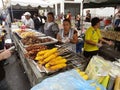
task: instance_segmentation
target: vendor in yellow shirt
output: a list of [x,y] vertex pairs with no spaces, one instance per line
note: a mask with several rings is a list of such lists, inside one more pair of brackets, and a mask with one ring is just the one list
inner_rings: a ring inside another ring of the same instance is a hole
[[86,31],[85,36],[84,51],[83,53],[85,57],[89,58],[90,57],[91,59],[92,56],[97,54],[99,49],[99,47],[103,46],[101,45],[103,44],[99,42],[101,41],[107,43],[108,45],[112,45],[112,42],[110,41],[106,41],[106,40],[102,38],[99,27],[100,27],[100,19],[98,17],[94,17],[91,21],[91,27],[89,27]]

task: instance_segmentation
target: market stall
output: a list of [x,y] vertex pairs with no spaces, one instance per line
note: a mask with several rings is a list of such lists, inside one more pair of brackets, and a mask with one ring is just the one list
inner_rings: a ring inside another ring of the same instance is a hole
[[[52,87],[54,86],[54,82],[56,79],[54,80],[54,78],[58,77],[57,80],[60,76],[62,78],[60,82],[55,84],[60,86],[65,84],[58,84],[61,83],[63,81],[67,84],[65,88],[64,86],[64,89],[67,88],[68,83],[66,82],[75,82],[70,80],[72,80],[80,78],[80,80],[80,81],[74,83],[82,83],[84,82],[84,85],[87,86],[89,85],[89,88],[93,88],[92,90],[96,89],[96,85],[99,88],[105,88],[100,90],[106,90],[104,89],[109,87],[105,85],[108,85],[111,73],[113,74],[115,79],[118,74],[119,76],[119,56],[118,59],[117,57],[115,62],[111,62],[112,60],[107,59],[107,61],[101,57],[97,56],[96,56],[91,59],[89,65],[88,62],[90,61],[88,61],[81,55],[76,54],[68,49],[69,47],[69,45],[65,44],[58,44],[56,39],[48,36],[40,32],[36,32],[35,30],[27,29],[20,29],[20,28],[15,26],[15,23],[14,23],[11,30],[12,38],[13,42],[14,42],[18,53],[20,57],[21,63],[22,64],[29,79],[30,83],[34,90],[34,88],[33,86],[39,90],[40,86],[43,86],[40,88],[48,87],[47,83],[43,81],[49,80],[50,77],[52,80],[49,81],[51,85],[50,87]],[[97,80],[97,83],[94,84],[95,86],[91,86],[91,83],[87,83],[89,82],[90,79],[93,83],[93,80]],[[75,86],[76,87],[82,88],[82,84],[80,87],[79,84],[77,85],[79,86]],[[105,78],[105,81],[107,77],[108,78],[106,83],[104,80]],[[45,83],[44,87],[41,83]],[[73,86],[73,84],[70,86],[74,88],[74,84]],[[116,70],[115,74],[114,71],[114,67]],[[68,76],[68,80],[66,77],[63,76]],[[78,75],[78,78],[76,78],[76,75]],[[59,90],[59,88],[55,86],[58,90]],[[67,71],[69,74],[66,75]],[[111,65],[113,65],[111,70]],[[102,84],[103,86],[99,85]],[[63,74],[62,76],[60,75]],[[88,67],[87,65],[88,63]],[[71,76],[72,74],[72,78]],[[103,77],[104,75],[104,79]]]
[[[14,43],[18,53],[20,57],[21,62],[30,81],[32,87],[33,86],[37,84],[46,78],[53,76],[61,72],[64,72],[68,70],[72,69],[76,67],[78,67],[84,70],[85,64],[82,63],[87,63],[84,61],[84,57],[81,56],[74,53],[75,52],[70,51],[66,48],[70,47],[67,45],[57,45],[57,40],[49,36],[45,36],[45,35],[39,32],[37,32],[34,30],[28,29],[24,29],[24,30],[19,28],[17,29],[13,28],[15,29],[12,29],[12,39]],[[53,58],[60,59],[59,62],[56,62]],[[43,53],[41,54],[39,53]],[[44,53],[44,56],[43,54]],[[42,56],[43,55],[43,58]]]

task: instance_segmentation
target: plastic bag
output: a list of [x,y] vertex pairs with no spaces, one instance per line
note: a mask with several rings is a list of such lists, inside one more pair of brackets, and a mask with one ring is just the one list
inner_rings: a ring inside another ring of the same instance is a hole
[[[43,81],[32,88],[30,89],[33,90],[97,90],[95,85],[91,85],[90,82],[91,84],[90,80],[89,82],[83,79],[76,71],[77,70],[72,70],[62,73],[59,74],[50,78],[48,78],[44,80]],[[100,88],[102,87],[103,88],[98,90],[106,90],[104,87],[100,86],[101,87],[97,86]]]
[[111,69],[111,63],[110,62],[103,59],[102,57],[98,56],[93,56],[90,61],[85,71],[90,79],[94,80],[98,80],[100,76],[107,76],[109,73]]

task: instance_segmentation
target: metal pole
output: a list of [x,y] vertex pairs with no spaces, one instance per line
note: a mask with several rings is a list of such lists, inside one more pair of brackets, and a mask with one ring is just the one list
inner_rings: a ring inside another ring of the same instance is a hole
[[83,13],[84,10],[83,9],[84,0],[81,2],[81,7],[82,11],[81,12],[82,16],[81,21],[81,33],[82,35],[83,27],[83,22],[84,18]]
[[14,19],[13,12],[12,3],[11,5],[11,0],[10,1],[10,7],[11,17],[11,21],[15,20]]
[[2,0],[3,9],[4,7],[5,9],[4,1]]

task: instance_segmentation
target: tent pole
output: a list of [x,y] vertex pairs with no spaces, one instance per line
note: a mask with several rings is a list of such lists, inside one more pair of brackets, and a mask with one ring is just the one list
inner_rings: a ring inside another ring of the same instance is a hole
[[13,10],[11,2],[11,0],[10,1],[10,7],[11,17],[11,21],[14,21]]
[[81,13],[81,17],[82,15],[81,22],[81,33],[79,34],[82,34],[83,28],[83,20],[84,16],[83,15],[83,6],[84,0],[81,2],[81,10],[82,8]]
[[3,10],[5,8],[4,1],[2,0]]
[[114,27],[115,25],[115,7],[114,9],[114,13],[113,22]]

